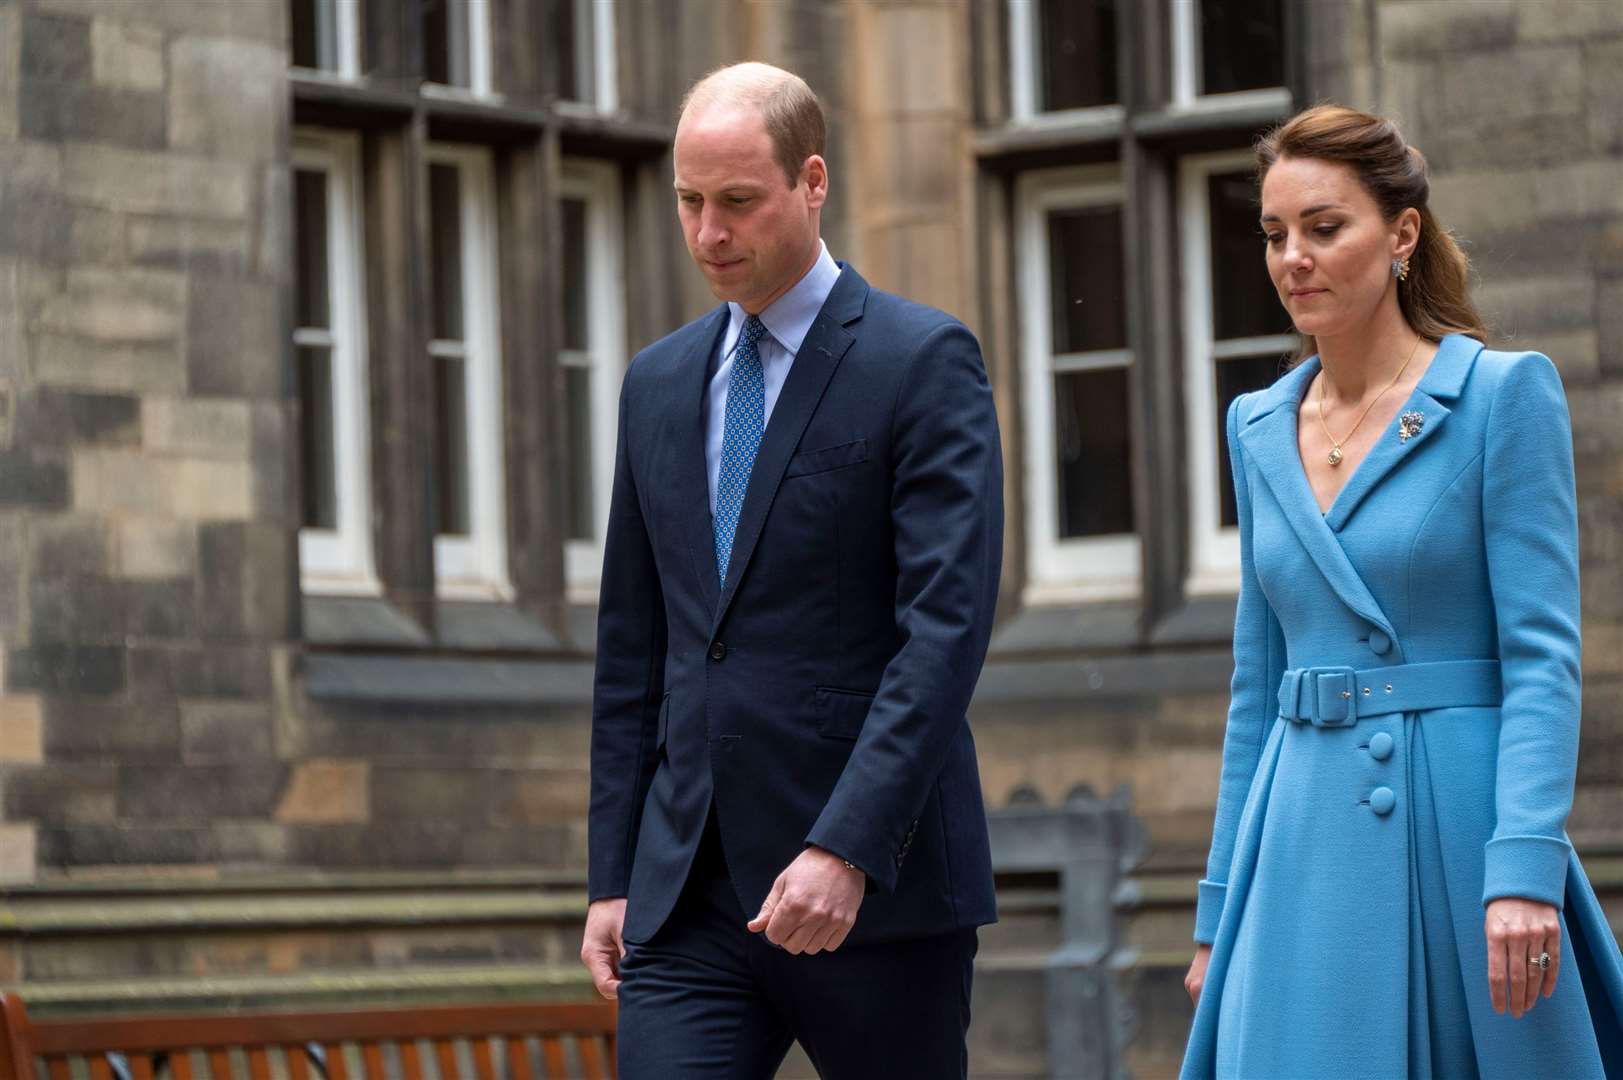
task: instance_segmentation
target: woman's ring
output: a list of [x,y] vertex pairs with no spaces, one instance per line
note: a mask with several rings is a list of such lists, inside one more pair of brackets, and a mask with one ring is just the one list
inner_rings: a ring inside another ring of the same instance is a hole
[[1548,969],[1551,958],[1549,952],[1542,952],[1537,958],[1529,958],[1529,966],[1543,971]]

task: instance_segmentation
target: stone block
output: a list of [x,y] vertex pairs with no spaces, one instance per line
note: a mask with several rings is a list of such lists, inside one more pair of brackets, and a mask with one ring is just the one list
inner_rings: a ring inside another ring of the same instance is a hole
[[53,763],[40,765],[7,767],[0,775],[0,787],[4,789],[3,812],[6,820],[29,820],[54,825],[113,822],[117,769],[114,765]]
[[1448,228],[1467,240],[1473,240],[1533,225],[1541,217],[1534,204],[1540,178],[1535,170],[1484,170],[1433,177],[1431,205]]
[[141,402],[142,441],[149,450],[200,457],[243,458],[249,455],[251,430],[249,405],[243,401],[227,399],[148,397]]
[[294,538],[281,526],[257,523],[204,526],[199,533],[199,583],[204,633],[213,640],[248,639],[260,640],[285,638],[291,633],[289,581],[294,573]]
[[1378,16],[1379,48],[1382,59],[1405,58],[1480,52],[1503,49],[1515,44],[1518,34],[1517,3],[1513,0],[1447,0],[1441,3],[1430,2],[1380,3]]
[[49,510],[63,508],[68,505],[70,494],[68,470],[62,461],[47,456],[47,452],[26,447],[0,451],[0,507],[14,506]]
[[864,217],[897,215],[929,217],[956,216],[963,193],[963,127],[955,117],[938,115],[923,115],[870,120],[856,134]]
[[1623,36],[1586,42],[1583,47],[1583,64],[1585,95],[1585,114],[1591,149],[1598,154],[1613,156],[1623,155]]
[[110,343],[87,337],[47,333],[30,333],[26,337],[30,371],[41,384],[119,391],[179,392],[184,389],[186,377],[184,347],[180,341],[146,345]]
[[864,274],[878,287],[903,293],[911,299],[950,312],[967,312],[968,278],[961,258],[965,241],[964,230],[956,220],[943,221],[938,218],[930,222],[870,226],[867,222],[858,223],[865,233],[865,265]]
[[1595,304],[1597,344],[1601,370],[1610,374],[1623,373],[1623,276],[1601,278],[1597,283]]
[[0,695],[0,762],[15,763],[38,763],[43,761],[43,711],[40,696],[30,694]]
[[187,293],[185,276],[167,271],[75,267],[66,272],[61,291],[48,299],[37,315],[36,326],[41,331],[85,337],[107,342],[151,344],[171,342],[182,336],[187,326]]
[[0,139],[11,139],[16,136],[18,125],[17,121],[18,101],[16,90],[20,80],[21,50],[21,35],[19,31],[21,12],[17,5],[0,5]]
[[117,803],[120,818],[145,823],[172,822],[207,822],[221,818],[268,819],[286,782],[288,768],[280,763],[264,762],[251,765],[150,766],[119,768]]
[[168,114],[169,144],[175,148],[240,161],[266,160],[277,156],[285,129],[289,98],[286,86],[287,54],[283,46],[240,39],[181,36],[169,46]]
[[105,573],[110,565],[110,540],[107,522],[97,517],[76,515],[54,515],[34,519],[29,532],[30,574],[34,579],[64,577],[76,574]]
[[155,518],[121,516],[115,523],[115,553],[114,570],[121,577],[140,580],[186,577],[194,572],[197,559],[196,529],[192,523]]
[[1599,36],[1623,34],[1623,9],[1612,0],[1517,0],[1513,5],[1518,13],[1518,37],[1524,41],[1584,41]]
[[271,284],[195,276],[190,281],[187,357],[190,389],[197,394],[254,397],[283,396],[288,344],[284,339],[279,290]]
[[[968,111],[969,90],[962,74],[967,65],[965,33],[967,22],[961,9],[955,5],[862,7],[853,26],[858,102],[883,102],[887,113],[944,113],[965,117]],[[919,56],[931,57],[927,65],[916,62]]]
[[227,277],[241,275],[249,265],[252,233],[245,222],[200,218],[137,215],[127,218],[127,255],[133,264],[183,269],[198,273]]
[[508,773],[499,788],[500,794],[493,809],[496,824],[505,827],[570,823],[585,819],[590,793],[589,777],[585,769],[571,770],[523,771],[514,770]]
[[194,582],[189,578],[175,580],[118,581],[125,640],[178,639],[195,637],[199,632],[198,604]]
[[139,3],[128,3],[123,0],[30,0],[30,6],[42,12],[91,19],[99,17],[182,34],[250,38],[285,47],[287,28],[286,6],[279,0],[228,0],[224,2],[189,0],[145,0]]
[[131,689],[144,700],[168,701],[181,698],[220,698],[242,700],[263,700],[269,698],[272,687],[270,657],[264,647],[246,647],[223,643],[210,643],[202,646],[170,644],[132,645],[128,651]]
[[275,821],[293,824],[364,824],[370,820],[370,764],[364,761],[318,759],[300,762],[295,765],[275,811]]
[[17,397],[14,426],[15,440],[19,445],[54,446],[95,444],[110,445],[132,445],[140,441],[140,400],[130,395],[86,392],[42,386]]
[[51,576],[33,575],[28,583],[29,627],[33,643],[69,643],[117,645],[125,639],[125,615],[120,584],[101,575],[77,573]]
[[126,685],[125,650],[117,646],[58,644],[34,644],[11,649],[6,654],[5,689],[16,691],[40,691],[53,694],[105,695],[119,693]]
[[34,882],[37,877],[37,826],[32,823],[0,823],[0,884],[26,884]]
[[20,73],[23,78],[65,82],[89,82],[91,74],[90,24],[82,19],[61,17],[24,11],[21,20],[21,40]]
[[63,189],[68,198],[109,209],[133,213],[169,213],[194,218],[245,219],[252,210],[252,187],[249,167],[242,163],[204,159],[168,151],[145,151],[97,145],[71,144],[63,150]]
[[26,137],[51,141],[77,140],[147,150],[162,150],[166,145],[165,99],[158,93],[105,87],[90,84],[25,78],[22,82],[22,98],[18,108],[19,131]]
[[289,826],[289,860],[292,864],[324,868],[375,868],[452,867],[472,864],[466,857],[467,833],[463,825],[421,821],[407,824],[333,825]]
[[276,824],[252,822],[218,822],[212,828],[216,857],[220,863],[241,866],[284,866],[288,860],[289,842],[286,827]]
[[1623,159],[1579,162],[1541,170],[1534,191],[1534,213],[1542,220],[1580,219],[1623,215]]
[[[1582,51],[1575,43],[1517,47],[1492,53],[1479,52],[1440,57],[1434,65],[1434,92],[1423,101],[1422,116],[1429,131],[1459,124],[1492,130],[1505,121],[1525,117],[1561,117],[1579,120],[1583,106]],[[1492,109],[1484,109],[1484,102],[1493,102]]]
[[180,756],[178,708],[174,700],[150,700],[120,695],[113,697],[88,697],[72,694],[60,694],[44,699],[44,750],[47,761],[97,760],[132,765],[148,762],[174,763]]
[[273,720],[270,706],[266,703],[223,700],[192,699],[179,702],[182,760],[187,764],[264,760],[273,758]]
[[[184,827],[148,827],[121,824],[62,827],[40,827],[38,837],[38,857],[41,865],[57,868],[104,866],[162,866],[208,864],[215,861],[215,840],[209,828],[200,826]],[[136,943],[132,948],[144,947]]]
[[90,29],[90,44],[93,81],[99,85],[138,91],[162,91],[165,83],[163,32],[153,28],[120,23],[107,18],[98,18],[92,21]]
[[9,640],[26,622],[26,594],[25,585],[28,561],[27,524],[29,515],[22,511],[0,512],[0,641]]
[[251,516],[253,504],[252,471],[250,463],[154,458],[128,450],[80,449],[73,453],[72,472],[74,503],[79,508],[101,512],[143,514],[200,520],[240,520]]
[[63,168],[63,153],[61,148],[50,143],[26,140],[0,143],[0,176],[5,176],[7,197],[11,198],[23,191],[56,192],[62,182]]

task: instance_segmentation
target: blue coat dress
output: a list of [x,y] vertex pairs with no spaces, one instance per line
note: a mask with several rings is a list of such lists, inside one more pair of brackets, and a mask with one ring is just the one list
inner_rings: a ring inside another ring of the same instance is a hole
[[[1298,407],[1319,363],[1309,358],[1267,389],[1237,398],[1226,419],[1241,530],[1242,578],[1234,641],[1235,668],[1208,878],[1200,883],[1196,940],[1214,946],[1184,1061],[1182,1076],[1294,1080],[1317,1077],[1623,1078],[1623,958],[1564,829],[1573,793],[1580,714],[1580,634],[1575,493],[1569,418],[1558,372],[1542,354],[1492,352],[1470,337],[1450,335],[1395,420],[1349,478],[1327,513],[1319,512],[1296,446]],[[1483,905],[1497,897],[1529,897],[1562,907],[1562,962],[1556,993],[1517,1020],[1490,1007]]]

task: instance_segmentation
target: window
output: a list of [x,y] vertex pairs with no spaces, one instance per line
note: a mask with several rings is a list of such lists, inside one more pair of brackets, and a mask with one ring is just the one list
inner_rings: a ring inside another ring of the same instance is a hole
[[1285,85],[1282,0],[1170,0],[1173,65],[1173,102],[1191,105],[1208,96],[1274,90]]
[[355,136],[301,133],[296,138],[293,157],[296,270],[294,341],[301,407],[303,505],[300,538],[301,573],[305,590],[316,592],[376,592],[370,537],[367,437],[367,354],[364,333],[358,146]]
[[622,297],[620,187],[617,167],[606,163],[571,162],[565,166],[561,195],[564,304],[561,363],[565,379],[566,407],[567,530],[566,579],[571,596],[582,603],[596,600],[615,454],[618,392],[625,361]]
[[1132,494],[1128,383],[1133,356],[1127,348],[1121,183],[1115,166],[1030,173],[1020,182],[1020,277],[1029,576],[1034,600],[1129,596],[1137,592],[1140,556]]
[[616,7],[614,0],[556,0],[556,29],[560,95],[563,101],[585,104],[600,112],[614,112],[618,109],[617,74],[614,27]]
[[434,515],[436,580],[441,594],[486,597],[510,593],[506,565],[501,361],[499,351],[495,209],[491,154],[489,150],[437,145],[427,155],[430,210],[429,254],[432,304],[432,333],[428,361],[433,365],[436,423]]
[[1014,120],[1029,120],[1041,114],[1117,106],[1119,101],[1117,61],[1117,5],[1114,0],[1008,0],[1008,28],[1010,45],[1011,111]]
[[1186,157],[1182,163],[1180,207],[1184,267],[1185,364],[1192,555],[1188,593],[1235,592],[1239,581],[1237,515],[1224,421],[1230,402],[1241,393],[1268,386],[1282,373],[1284,360],[1297,341],[1267,273],[1255,195],[1254,158],[1248,150]]
[[290,0],[290,39],[293,65],[297,68],[328,73],[344,79],[353,79],[359,76],[358,41],[358,8],[360,0]]
[[483,96],[492,93],[489,10],[487,0],[420,0],[423,34],[425,79],[433,86],[455,88]]

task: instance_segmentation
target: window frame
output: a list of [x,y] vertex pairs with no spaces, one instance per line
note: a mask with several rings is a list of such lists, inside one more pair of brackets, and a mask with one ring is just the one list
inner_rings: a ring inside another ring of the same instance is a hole
[[[1127,113],[1122,102],[1058,110],[1040,109],[1041,63],[1042,53],[1036,0],[1006,0],[1008,43],[1007,51],[1009,80],[1009,119],[1011,123],[1027,126],[1070,126],[1082,123],[1104,126],[1121,124]],[[1119,58],[1123,48],[1119,19],[1116,47]]]
[[470,97],[484,99],[496,98],[493,84],[492,17],[489,0],[445,0],[449,3],[461,3],[467,8],[469,85],[465,87],[453,84],[430,81],[425,76],[420,86],[421,92],[427,95],[454,99]]
[[1296,338],[1289,333],[1218,341],[1215,335],[1215,314],[1212,295],[1211,220],[1208,181],[1212,175],[1246,170],[1256,163],[1253,151],[1245,149],[1186,155],[1179,162],[1179,218],[1183,288],[1184,396],[1186,414],[1190,549],[1185,592],[1191,596],[1236,594],[1240,583],[1240,529],[1221,525],[1221,462],[1217,460],[1216,365],[1224,355],[1251,356],[1276,349],[1282,356],[1295,348]]
[[337,62],[335,68],[308,67],[295,64],[289,64],[289,71],[301,77],[311,77],[350,82],[358,81],[361,76],[359,10],[361,0],[311,0],[318,9],[325,4],[333,4],[335,36],[333,45]]
[[294,326],[293,347],[317,346],[329,349],[332,379],[334,465],[338,528],[334,530],[303,526],[299,528],[300,588],[309,594],[376,595],[381,591],[372,541],[369,385],[360,156],[360,139],[356,133],[299,129],[294,132],[290,166],[293,171],[319,171],[327,176],[327,247],[330,325],[326,332]]
[[431,141],[424,149],[424,167],[449,164],[459,172],[464,337],[460,343],[430,338],[423,360],[458,357],[464,361],[464,398],[467,405],[469,521],[470,533],[465,537],[436,534],[433,538],[435,592],[442,598],[473,599],[512,599],[514,592],[508,565],[503,370],[501,348],[497,214],[493,151],[487,147]]
[[1121,207],[1126,225],[1126,186],[1120,165],[1108,164],[1031,171],[1021,175],[1016,185],[1016,269],[1018,278],[1025,471],[1024,479],[1027,571],[1024,600],[1027,604],[1067,603],[1139,597],[1142,587],[1142,544],[1139,531],[1073,539],[1058,538],[1058,479],[1054,451],[1054,376],[1060,373],[1119,366],[1131,371],[1136,361],[1131,347],[1057,356],[1052,353],[1051,255],[1046,224],[1049,211],[1102,206]]
[[1287,85],[1211,94],[1200,91],[1201,46],[1198,22],[1200,0],[1167,0],[1168,35],[1170,50],[1170,108],[1175,111],[1226,111],[1251,108],[1289,112],[1292,96]]
[[[619,389],[627,363],[625,326],[623,245],[624,227],[620,196],[621,180],[619,167],[611,162],[566,158],[561,165],[557,199],[579,199],[586,204],[586,247],[588,251],[586,321],[588,348],[584,353],[559,346],[558,367],[589,369],[592,469],[593,539],[569,539],[565,531],[565,588],[569,602],[594,604],[598,597],[617,442]],[[565,469],[574,466],[566,457],[571,448],[565,446]]]

